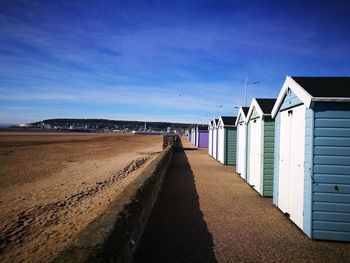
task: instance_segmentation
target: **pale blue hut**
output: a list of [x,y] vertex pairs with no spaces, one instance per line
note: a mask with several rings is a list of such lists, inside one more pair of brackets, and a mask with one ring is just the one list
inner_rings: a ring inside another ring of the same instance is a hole
[[350,241],[350,77],[291,77],[287,76],[271,114],[275,119],[275,146],[273,203],[285,214],[310,238],[317,239],[343,241]]

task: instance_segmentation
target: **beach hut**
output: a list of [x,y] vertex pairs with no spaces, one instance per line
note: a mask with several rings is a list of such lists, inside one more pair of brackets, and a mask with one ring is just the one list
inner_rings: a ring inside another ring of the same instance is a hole
[[236,121],[235,125],[237,128],[237,141],[236,146],[237,144],[236,161],[236,171],[245,181],[246,179],[247,149],[247,127],[246,120],[249,109],[249,107],[240,107]]
[[236,117],[230,116],[220,116],[218,123],[217,154],[217,160],[221,163],[225,165],[236,165],[236,138],[237,132],[235,124],[236,120]]
[[194,146],[196,143],[196,128],[194,125],[191,129],[191,142]]
[[275,135],[275,162],[273,203],[285,214],[310,238],[327,240],[350,241],[350,77],[291,77],[287,76],[271,114],[275,119],[276,124]]
[[211,120],[209,121],[208,130],[208,154],[211,156],[213,156],[213,120]]
[[213,124],[212,143],[213,141],[212,145],[213,149],[212,153],[213,153],[212,157],[215,159],[217,159],[217,138],[218,134],[217,131],[217,127],[219,119],[214,119]]
[[196,146],[199,148],[208,148],[208,126],[206,125],[198,125],[196,128]]
[[271,111],[275,103],[276,99],[253,99],[252,103],[249,109],[246,122],[248,126],[247,162],[247,182],[258,192],[263,196],[272,197],[273,189],[273,180],[274,136],[274,130],[275,126],[274,121],[271,117]]

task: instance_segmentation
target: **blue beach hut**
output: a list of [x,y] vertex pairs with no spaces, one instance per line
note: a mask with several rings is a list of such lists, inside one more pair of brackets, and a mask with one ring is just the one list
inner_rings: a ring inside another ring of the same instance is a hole
[[350,77],[293,77],[287,76],[271,114],[275,119],[274,183],[273,198],[274,204],[284,213],[310,238],[317,239],[343,241],[350,241]]

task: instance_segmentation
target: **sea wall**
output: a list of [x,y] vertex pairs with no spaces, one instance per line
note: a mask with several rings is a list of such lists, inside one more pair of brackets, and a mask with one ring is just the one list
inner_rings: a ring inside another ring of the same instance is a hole
[[[79,235],[58,257],[54,259],[54,262],[131,262],[133,254],[141,237],[146,224],[161,187],[163,179],[166,173],[173,155],[174,144],[170,143],[161,154],[146,167],[142,174],[138,177],[119,195],[117,199],[113,200],[105,213],[97,218],[84,229]],[[174,139],[169,141],[173,142]]]

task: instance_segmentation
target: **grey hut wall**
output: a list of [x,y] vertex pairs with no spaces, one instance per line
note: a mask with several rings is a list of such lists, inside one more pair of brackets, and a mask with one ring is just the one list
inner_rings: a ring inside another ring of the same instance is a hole
[[274,151],[275,125],[275,121],[269,117],[264,118],[264,131],[263,138],[264,142],[263,143],[264,146],[263,151],[263,196],[267,196],[272,197],[273,195],[273,186],[274,164]]
[[312,218],[312,234],[313,238],[335,240],[350,241],[350,103],[316,103],[314,109],[314,136],[313,173]]

